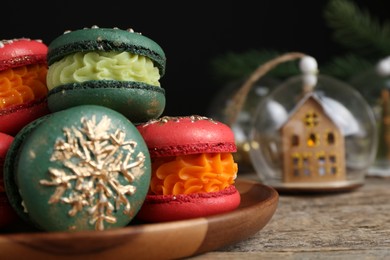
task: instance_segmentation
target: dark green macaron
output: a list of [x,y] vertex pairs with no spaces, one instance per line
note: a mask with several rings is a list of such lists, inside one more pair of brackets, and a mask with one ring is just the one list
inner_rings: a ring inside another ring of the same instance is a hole
[[93,27],[72,31],[68,31],[56,38],[49,44],[47,59],[49,67],[47,78],[47,84],[49,89],[48,98],[49,109],[54,112],[74,106],[88,104],[105,106],[120,112],[134,123],[143,122],[157,118],[162,114],[165,108],[165,91],[158,80],[165,74],[166,58],[164,51],[155,41],[132,30],[124,30],[116,28],[100,28],[94,25]]
[[39,229],[49,231],[65,231],[104,230],[122,227],[128,225],[138,212],[145,199],[150,182],[151,171],[150,158],[146,144],[135,126],[125,117],[116,111],[106,107],[93,105],[83,105],[70,108],[41,117],[24,127],[15,137],[6,155],[4,166],[4,181],[6,193],[11,204],[20,217],[25,221]]

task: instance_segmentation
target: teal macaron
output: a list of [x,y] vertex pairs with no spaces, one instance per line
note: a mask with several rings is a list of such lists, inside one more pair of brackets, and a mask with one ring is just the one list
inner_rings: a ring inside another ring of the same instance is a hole
[[70,231],[95,230],[99,231],[123,227],[129,224],[138,212],[147,194],[151,175],[151,164],[148,149],[142,137],[134,125],[124,116],[120,113],[107,107],[94,105],[81,105],[59,111],[40,118],[32,122],[22,129],[15,137],[7,152],[4,165],[4,184],[6,193],[10,203],[20,218],[32,226],[40,230],[51,231]]
[[143,122],[157,118],[164,112],[166,102],[165,90],[161,85],[160,80],[165,73],[166,65],[166,56],[161,46],[151,39],[130,29],[124,30],[117,28],[101,28],[95,26],[72,31],[67,31],[53,40],[48,46],[47,60],[48,64],[47,85],[49,90],[48,95],[48,108],[54,112],[74,106],[89,104],[105,106],[115,110],[121,113],[134,123]]

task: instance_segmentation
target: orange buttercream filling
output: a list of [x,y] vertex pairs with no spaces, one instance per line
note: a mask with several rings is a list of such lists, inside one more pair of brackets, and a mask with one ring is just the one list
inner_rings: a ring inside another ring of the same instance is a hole
[[155,158],[152,163],[152,175],[150,187],[150,194],[159,195],[171,195],[221,191],[233,184],[236,178],[238,169],[237,163],[235,163],[231,153],[208,153],[204,154],[198,154],[173,157],[167,157]]
[[33,64],[35,65],[23,66],[12,69],[5,70],[0,72],[0,109],[4,108],[29,102],[38,99],[42,98],[46,96],[48,91],[46,84],[47,66],[40,64]]

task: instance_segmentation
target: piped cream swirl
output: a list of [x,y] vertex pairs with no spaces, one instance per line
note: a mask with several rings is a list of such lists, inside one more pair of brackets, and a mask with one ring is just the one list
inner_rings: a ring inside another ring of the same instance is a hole
[[159,195],[169,195],[186,194],[206,192],[215,192],[220,191],[228,187],[234,183],[237,176],[238,168],[237,163],[235,163],[231,153],[219,153],[211,154],[206,153],[202,154],[185,155],[176,157],[163,157],[155,158],[152,163],[152,176],[150,186],[150,194]]
[[153,62],[147,57],[126,52],[90,52],[84,53],[80,52],[67,56],[61,60],[51,65],[48,70],[47,77],[47,85],[49,90],[50,90],[60,85],[72,83],[79,83],[92,80],[106,80],[131,81],[140,82],[159,87],[160,85],[160,74],[158,68],[154,66]]

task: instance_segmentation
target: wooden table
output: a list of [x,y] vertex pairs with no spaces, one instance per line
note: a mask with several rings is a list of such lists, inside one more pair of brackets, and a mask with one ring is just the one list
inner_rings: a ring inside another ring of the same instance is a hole
[[[342,259],[390,259],[390,178],[367,177],[365,184],[361,187],[348,192],[311,195],[294,195],[280,194],[278,207],[270,222],[261,230],[253,236],[236,244],[211,252],[191,258],[196,260],[205,259]],[[249,174],[249,178],[256,178]]]

